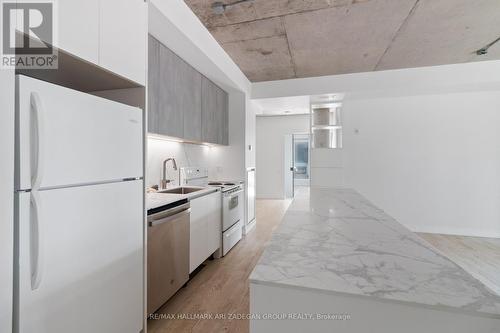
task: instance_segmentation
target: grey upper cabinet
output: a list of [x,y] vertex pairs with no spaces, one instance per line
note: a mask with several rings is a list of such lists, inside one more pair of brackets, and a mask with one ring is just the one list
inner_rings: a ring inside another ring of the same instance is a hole
[[148,98],[148,132],[158,134],[180,138],[188,141],[214,143],[215,144],[228,145],[228,97],[227,93],[202,75],[153,37],[149,36]]
[[149,35],[148,44],[148,53],[149,57],[148,68],[148,117],[147,121],[148,127],[148,132],[153,133],[158,133],[159,109],[158,97],[159,95],[159,84],[160,76],[159,78],[160,48],[160,43],[156,39]]
[[229,117],[228,110],[228,95],[225,91],[218,87],[217,88],[216,98],[217,110],[217,115],[219,127],[218,130],[217,143],[224,145],[228,145],[228,115]]
[[218,123],[220,122],[220,118],[218,117],[217,104],[217,86],[215,85],[209,80],[203,76],[202,81],[202,141],[212,143],[218,143]]
[[202,75],[193,68],[183,61],[178,67],[179,73],[177,87],[177,99],[180,101],[179,110],[183,115],[183,127],[184,133],[183,138],[190,141],[201,141],[202,137],[202,96]]
[[182,100],[178,98],[177,91],[178,91],[177,84],[183,72],[179,67],[181,61],[179,57],[167,48],[162,45],[160,47],[160,71],[159,94],[158,98],[159,102],[159,116],[158,133],[164,135],[183,138],[184,132],[184,124],[183,113],[181,109]]
[[228,94],[223,90],[203,76],[202,81],[202,141],[224,145],[228,145]]

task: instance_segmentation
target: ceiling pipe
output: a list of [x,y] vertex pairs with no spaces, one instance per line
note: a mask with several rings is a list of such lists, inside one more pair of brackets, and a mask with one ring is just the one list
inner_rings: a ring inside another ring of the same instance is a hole
[[490,43],[484,47],[476,51],[476,54],[479,55],[484,55],[488,53],[488,49],[498,42],[500,41],[500,37]]

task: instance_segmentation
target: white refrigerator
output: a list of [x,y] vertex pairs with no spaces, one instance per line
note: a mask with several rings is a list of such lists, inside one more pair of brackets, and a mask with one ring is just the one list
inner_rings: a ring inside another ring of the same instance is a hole
[[143,327],[143,121],[142,110],[20,75],[16,79],[16,138],[15,213],[14,333],[87,333],[91,332],[114,333],[139,333]]

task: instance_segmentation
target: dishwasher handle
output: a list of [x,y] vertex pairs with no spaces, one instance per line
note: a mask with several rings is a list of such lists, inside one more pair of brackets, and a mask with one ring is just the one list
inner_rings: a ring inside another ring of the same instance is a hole
[[148,217],[148,226],[151,227],[166,223],[173,220],[185,215],[189,215],[191,210],[189,203],[157,213]]

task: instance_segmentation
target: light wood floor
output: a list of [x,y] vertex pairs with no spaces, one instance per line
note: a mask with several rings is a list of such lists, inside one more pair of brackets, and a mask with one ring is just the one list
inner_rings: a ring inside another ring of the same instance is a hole
[[[249,310],[249,290],[248,277],[259,258],[274,229],[278,226],[286,210],[290,204],[290,200],[258,200],[256,206],[258,223],[256,228],[245,238],[225,257],[221,259],[207,262],[206,266],[182,289],[159,310],[158,314],[167,314],[171,316],[193,316],[201,314],[247,314]],[[500,292],[500,239],[493,239],[427,234],[420,234],[425,239],[492,289]],[[169,332],[182,333],[186,332],[215,333],[223,332],[236,333],[247,333],[249,329],[249,320],[207,319],[173,319],[165,317],[148,321],[148,333],[165,333]]]
[[464,269],[496,293],[500,295],[500,239],[473,237],[446,235],[420,233],[419,235],[425,239],[445,255]]

